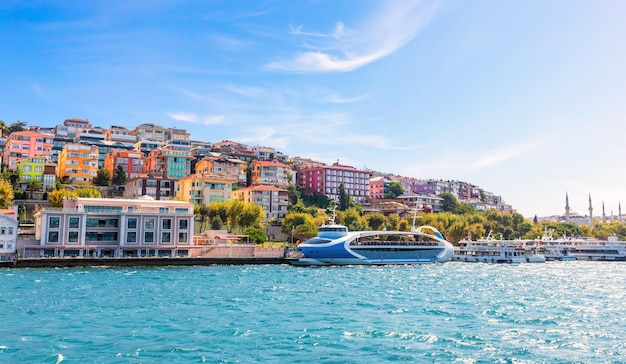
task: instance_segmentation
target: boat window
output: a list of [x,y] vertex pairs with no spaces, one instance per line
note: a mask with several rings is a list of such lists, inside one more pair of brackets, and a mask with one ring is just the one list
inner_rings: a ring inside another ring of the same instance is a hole
[[333,240],[318,237],[315,237],[313,238],[305,241],[301,244],[322,244],[327,243],[332,241]]

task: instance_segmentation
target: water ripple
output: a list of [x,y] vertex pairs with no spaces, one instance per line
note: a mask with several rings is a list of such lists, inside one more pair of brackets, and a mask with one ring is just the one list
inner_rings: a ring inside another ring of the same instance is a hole
[[199,362],[236,363],[250,362],[337,363],[389,362],[521,363],[626,362],[626,307],[626,264],[606,262],[559,262],[536,265],[500,265],[456,263],[412,266],[298,268],[289,266],[231,266],[112,269],[0,269],[0,292],[2,332],[0,339],[0,362],[83,362],[104,363]]

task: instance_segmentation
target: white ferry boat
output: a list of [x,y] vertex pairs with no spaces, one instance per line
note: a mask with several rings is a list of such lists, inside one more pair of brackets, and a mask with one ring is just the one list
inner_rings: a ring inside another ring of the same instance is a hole
[[611,236],[606,240],[601,240],[593,238],[575,238],[571,240],[571,253],[578,260],[609,261],[626,261],[626,241],[618,241],[618,236]]
[[469,239],[460,241],[453,258],[454,261],[469,262],[500,263],[542,263],[546,261],[545,256],[539,252],[536,245],[532,242],[527,243],[525,240],[500,240],[494,239],[488,238],[474,241]]
[[553,240],[543,240],[539,241],[539,245],[538,249],[543,253],[547,261],[572,261],[576,260],[576,256],[571,253],[574,249],[571,240],[565,239],[557,239]]

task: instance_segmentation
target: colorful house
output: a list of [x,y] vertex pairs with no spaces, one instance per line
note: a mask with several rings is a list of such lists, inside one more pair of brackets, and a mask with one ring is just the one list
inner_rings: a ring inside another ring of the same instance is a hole
[[67,143],[60,152],[58,162],[57,175],[60,179],[66,182],[82,184],[91,184],[97,174],[98,166],[98,147],[74,143]]
[[9,170],[15,170],[19,160],[36,156],[42,156],[49,159],[52,155],[53,135],[40,133],[37,131],[28,131],[14,132],[9,135],[5,143],[5,147],[3,157],[3,164],[8,166]]
[[268,220],[280,220],[284,218],[287,212],[288,202],[288,190],[271,186],[259,185],[233,190],[232,193],[232,200],[238,199],[248,203],[252,203],[262,207]]
[[206,174],[212,174],[222,176],[231,179],[236,180],[240,186],[246,186],[246,169],[247,163],[241,160],[222,157],[207,156],[203,158],[195,164],[195,173]]
[[252,171],[252,185],[270,185],[284,188],[288,186],[289,182],[289,177],[290,167],[286,164],[274,161],[263,161],[255,160],[250,163],[250,168]]
[[232,186],[236,183],[236,180],[213,174],[203,174],[198,173],[179,179],[176,196],[181,199],[197,205],[204,205],[216,202],[230,201],[231,197]]
[[173,179],[179,179],[189,175],[191,172],[191,160],[190,151],[174,150],[166,148],[161,149],[151,151],[149,156],[144,161],[144,173],[158,172],[165,173],[168,178]]

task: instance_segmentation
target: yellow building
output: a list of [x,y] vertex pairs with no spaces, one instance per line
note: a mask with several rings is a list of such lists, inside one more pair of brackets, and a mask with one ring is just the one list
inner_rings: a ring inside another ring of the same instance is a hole
[[196,173],[183,178],[178,181],[176,197],[188,202],[198,205],[204,205],[216,202],[231,201],[231,195],[232,187],[236,180],[213,174],[202,174]]
[[60,152],[58,162],[57,175],[62,181],[66,182],[82,184],[91,184],[97,173],[98,167],[98,147],[74,143],[67,143]]

